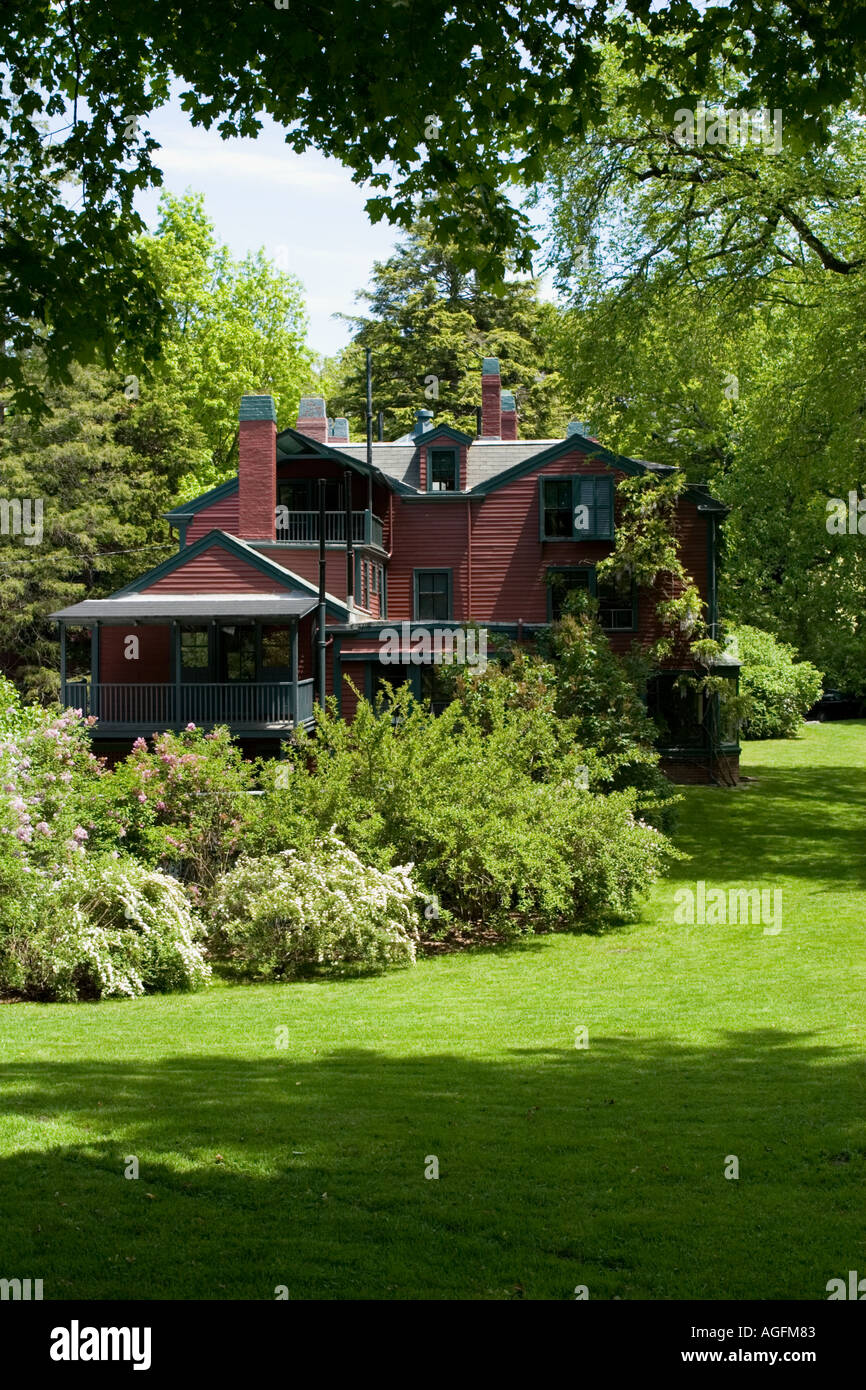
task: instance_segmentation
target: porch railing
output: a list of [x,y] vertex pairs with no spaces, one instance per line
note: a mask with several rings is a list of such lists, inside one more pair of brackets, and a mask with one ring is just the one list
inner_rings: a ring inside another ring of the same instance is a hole
[[95,715],[101,725],[144,727],[154,731],[191,722],[202,727],[225,723],[233,728],[290,725],[313,718],[313,683],[311,679],[298,682],[298,710],[293,711],[293,684],[289,682],[259,683],[200,683],[177,686],[171,683],[138,684],[67,682],[65,696],[66,707],[81,709],[86,716]]
[[[319,511],[293,511],[279,505],[276,510],[276,539],[288,543],[317,543],[319,539]],[[368,510],[353,513],[353,541],[359,544],[367,543],[383,546],[383,521]],[[346,511],[327,511],[325,515],[325,543],[346,543]]]

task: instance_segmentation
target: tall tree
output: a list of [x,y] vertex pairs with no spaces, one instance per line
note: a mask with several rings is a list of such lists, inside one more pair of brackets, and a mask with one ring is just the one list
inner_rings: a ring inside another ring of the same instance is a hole
[[562,153],[547,185],[553,211],[553,260],[572,305],[561,320],[557,341],[559,369],[605,440],[621,450],[679,464],[693,480],[706,480],[729,506],[722,597],[724,614],[737,621],[768,628],[826,671],[832,683],[866,690],[866,570],[858,528],[827,531],[829,501],[866,497],[866,390],[860,365],[866,345],[866,223],[860,181],[866,150],[858,116],[844,109],[834,115],[835,142],[820,154],[785,139],[779,151],[754,143],[681,146],[668,131],[635,123],[624,105],[608,133]]
[[365,394],[365,348],[373,353],[375,407],[386,412],[388,438],[412,428],[417,408],[431,408],[436,419],[473,433],[480,396],[481,356],[499,357],[503,386],[516,394],[522,437],[561,437],[570,414],[560,389],[561,379],[551,366],[550,343],[556,319],[555,308],[540,301],[535,280],[508,280],[497,294],[486,289],[476,273],[462,269],[452,245],[438,243],[429,224],[421,224],[406,236],[392,258],[374,265],[371,288],[359,294],[370,306],[370,316],[349,318],[357,333],[336,367],[336,378],[328,397],[331,412],[348,416],[356,429],[362,429]]
[[30,383],[19,354],[39,340],[52,373],[67,371],[73,359],[135,341],[146,356],[160,332],[160,297],[142,262],[134,200],[139,188],[160,182],[156,141],[146,131],[146,115],[168,99],[173,74],[183,86],[183,101],[193,120],[226,136],[258,134],[263,110],[281,124],[297,152],[313,146],[341,160],[370,191],[369,214],[408,228],[419,213],[430,218],[443,238],[459,242],[459,258],[494,279],[502,276],[510,252],[527,271],[533,246],[529,223],[508,185],[536,183],[562,139],[602,123],[611,112],[598,76],[602,39],[643,79],[631,94],[638,110],[655,110],[670,92],[706,94],[715,61],[725,61],[739,105],[777,104],[782,92],[791,118],[806,133],[820,133],[823,112],[854,92],[866,55],[866,23],[861,0],[733,0],[699,9],[683,0],[661,6],[638,0],[613,8],[604,0],[565,4],[558,0],[387,0],[278,3],[274,0],[210,0],[205,11],[185,0],[131,0],[119,7],[100,0],[4,0],[0,36],[0,69],[9,76],[0,98],[0,167],[8,171],[0,203],[0,341],[8,344],[0,373],[24,399]]
[[[56,698],[58,682],[56,633],[47,616],[53,609],[113,591],[168,556],[176,544],[160,514],[170,506],[179,480],[195,461],[183,410],[163,400],[134,403],[125,394],[123,381],[95,368],[74,368],[70,384],[47,389],[52,413],[39,423],[22,412],[8,414],[0,426],[0,491],[9,519],[0,538],[0,664],[32,698]],[[19,507],[25,520],[18,526]]]
[[167,327],[163,353],[149,380],[136,377],[137,360],[129,357],[127,367],[144,399],[155,391],[158,398],[165,396],[184,409],[192,427],[199,431],[204,445],[194,470],[181,484],[181,497],[194,495],[226,477],[236,467],[237,413],[241,394],[262,390],[274,395],[279,417],[295,411],[299,397],[311,383],[313,358],[306,344],[307,318],[302,286],[296,277],[275,269],[261,251],[237,262],[218,241],[201,196],[189,194],[181,198],[163,195],[157,234],[141,241],[166,309]]

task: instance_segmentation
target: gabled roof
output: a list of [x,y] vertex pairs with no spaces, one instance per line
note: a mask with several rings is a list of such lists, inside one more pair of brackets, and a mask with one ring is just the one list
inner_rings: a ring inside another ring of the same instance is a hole
[[532,471],[576,449],[588,458],[631,475],[635,475],[658,470],[674,471],[673,466],[655,465],[652,470],[648,463],[623,456],[608,450],[597,441],[578,433],[574,433],[534,453],[471,487],[470,491],[475,495],[483,495],[506,485],[515,478]]
[[[166,560],[112,595],[111,599],[125,598],[141,594],[159,580],[183,568],[193,559],[215,545],[237,556],[288,591],[316,597],[318,592],[315,585],[264,555],[248,543],[223,531],[212,530],[191,545],[183,547]],[[326,593],[327,606],[333,617],[348,619],[349,608],[341,599]]]
[[[331,459],[344,466],[349,466],[365,477],[371,474],[375,480],[395,491],[403,491],[402,486],[397,479],[377,468],[376,445],[373,451],[373,466],[371,471],[366,458],[366,444],[358,446],[345,445],[339,449],[330,444],[310,439],[295,429],[289,427],[277,434],[277,462],[288,462],[295,458],[310,455]],[[354,448],[362,452],[350,452]]]
[[460,444],[473,445],[476,437],[460,430],[453,426],[444,423],[439,425],[432,424],[419,435],[411,436],[416,447],[422,446],[426,447],[442,435]]
[[162,515],[167,519],[175,524],[191,518],[198,512],[223,499],[238,492],[238,478],[235,476],[218,485],[196,498],[180,504]]
[[[557,440],[495,440],[484,437],[473,437],[447,424],[430,428],[413,440],[409,435],[394,443],[373,442],[372,478],[401,496],[453,501],[456,496],[483,496],[575,449],[592,461],[634,475],[650,472],[663,477],[677,471],[675,466],[616,454],[588,436],[576,432]],[[459,494],[422,492],[420,481],[419,445],[426,447],[439,436],[467,445],[467,491]],[[352,468],[364,477],[370,474],[365,443],[341,443],[339,448],[309,438],[291,427],[277,435],[277,461],[287,462],[300,457],[323,457]],[[237,492],[237,476],[165,514],[166,518],[176,525],[218,501]],[[724,513],[729,509],[712,497],[705,485],[694,484],[683,493],[702,512]]]

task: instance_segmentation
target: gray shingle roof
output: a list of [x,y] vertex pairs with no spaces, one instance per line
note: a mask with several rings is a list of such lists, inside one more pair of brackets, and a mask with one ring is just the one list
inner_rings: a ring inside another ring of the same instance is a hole
[[[420,484],[419,466],[415,444],[387,443],[374,442],[373,447],[373,463],[382,473],[417,489]],[[366,443],[348,444],[344,442],[336,445],[340,452],[360,461],[366,461]]]
[[[467,486],[469,490],[527,461],[562,441],[558,439],[518,440],[493,440],[482,438],[473,441],[469,447],[467,461]],[[416,443],[400,441],[392,443],[373,442],[373,464],[385,475],[416,489],[420,488],[420,474]],[[366,443],[338,444],[340,452],[360,461],[366,461]],[[636,460],[652,470],[660,472],[673,471],[669,466],[642,460]]]
[[108,623],[114,621],[123,623],[135,619],[198,621],[263,617],[303,617],[315,608],[317,601],[315,597],[305,595],[287,596],[267,594],[255,595],[222,594],[202,595],[175,594],[167,595],[134,594],[119,598],[87,600],[52,613],[51,618],[88,624],[96,620]]

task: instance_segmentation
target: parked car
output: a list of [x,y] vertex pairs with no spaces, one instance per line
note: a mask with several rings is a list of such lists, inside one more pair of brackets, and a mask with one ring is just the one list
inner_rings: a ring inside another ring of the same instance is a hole
[[806,718],[813,720],[824,721],[830,719],[841,719],[858,717],[861,713],[863,703],[861,699],[837,690],[825,690],[821,698],[809,712]]

